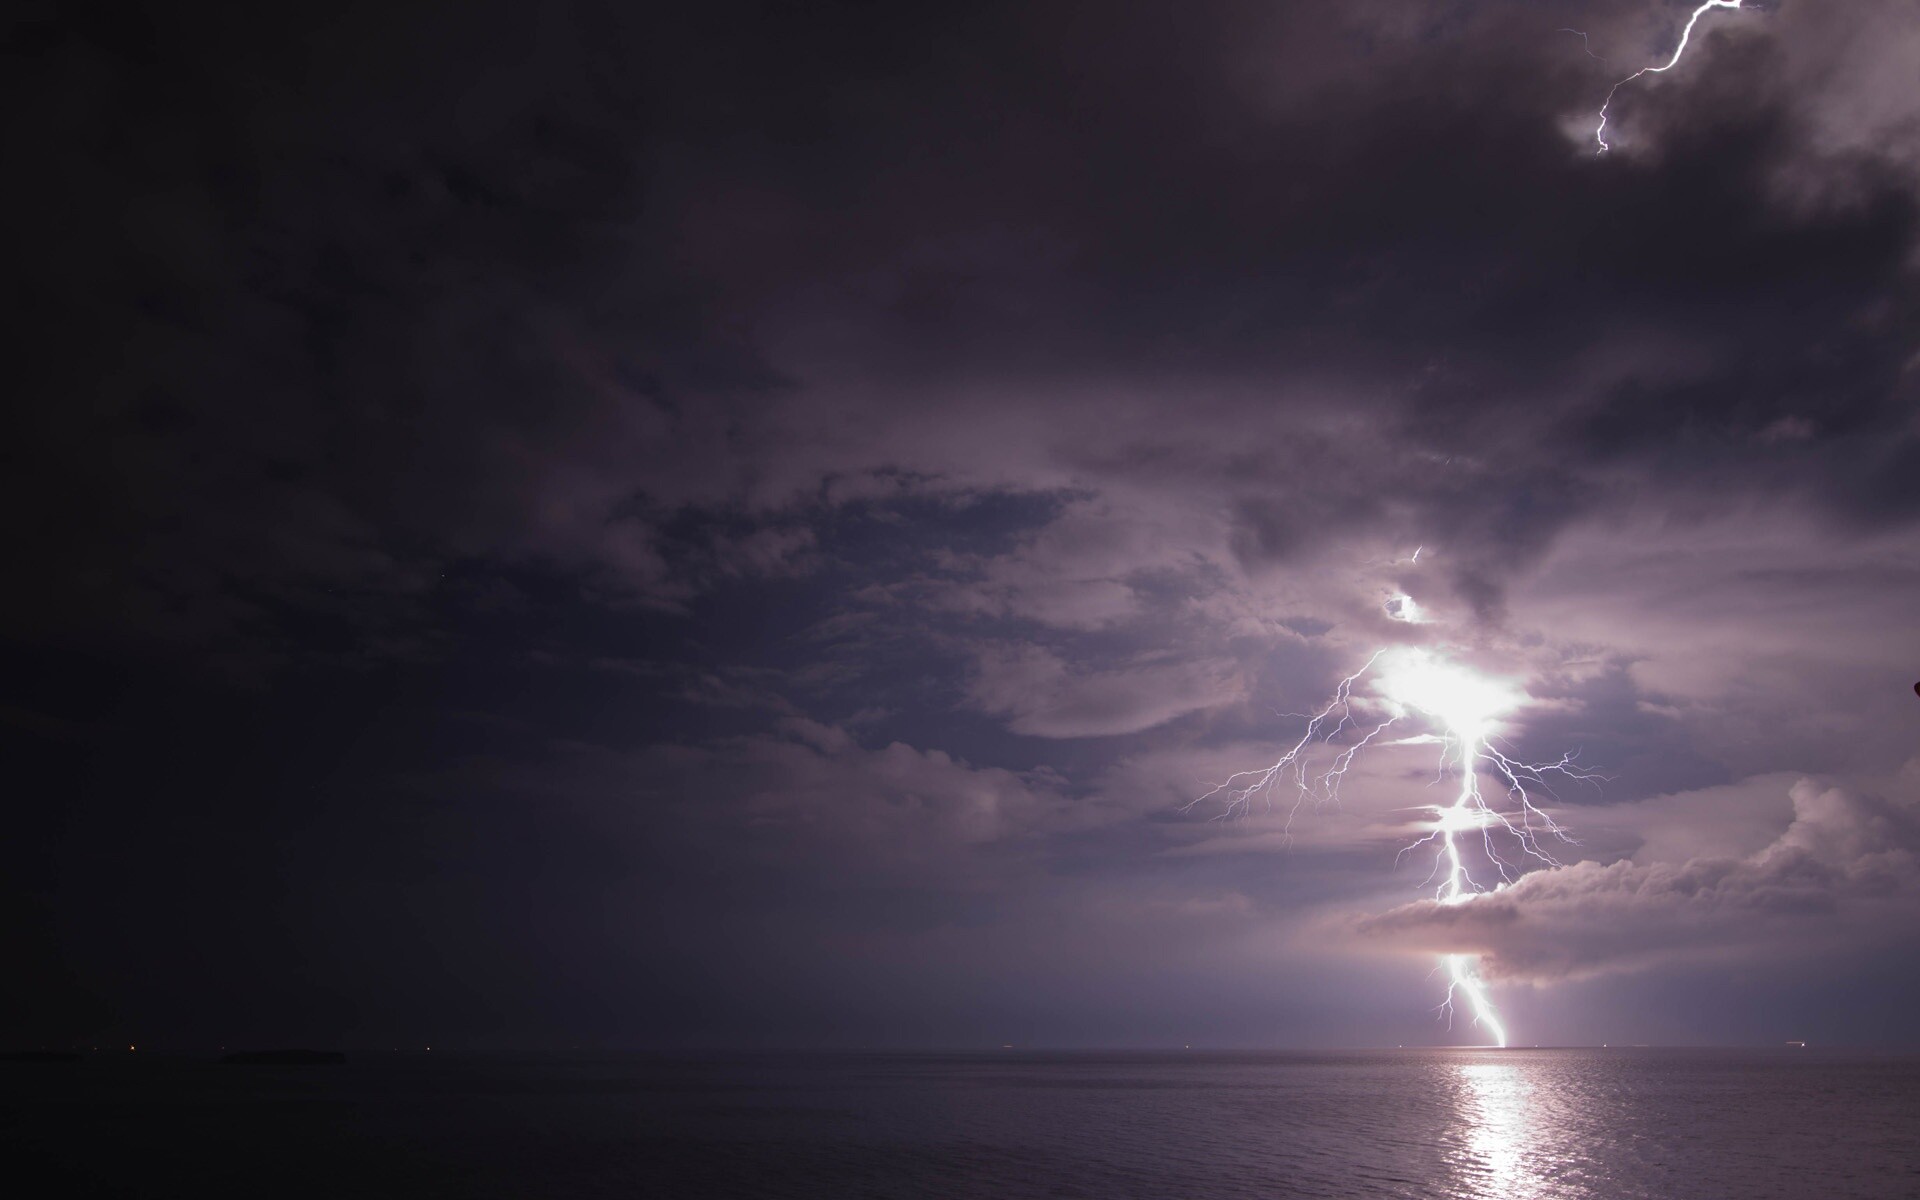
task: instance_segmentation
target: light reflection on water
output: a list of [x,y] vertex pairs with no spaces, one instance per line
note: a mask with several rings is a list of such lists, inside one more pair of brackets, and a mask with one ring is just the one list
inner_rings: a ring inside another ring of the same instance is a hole
[[1552,1185],[1542,1169],[1543,1154],[1532,1135],[1529,1097],[1532,1090],[1516,1064],[1495,1062],[1466,1062],[1455,1066],[1460,1085],[1459,1118],[1466,1128],[1464,1173],[1473,1178],[1473,1193],[1490,1198],[1523,1200],[1549,1195]]
[[[1339,1053],[1039,1053],[884,1055],[588,1056],[549,1059],[363,1058],[323,1071],[243,1071],[191,1062],[88,1063],[85,1070],[0,1072],[0,1138],[11,1157],[67,1172],[79,1185],[64,1194],[206,1195],[207,1163],[222,1163],[227,1192],[297,1197],[459,1195],[617,1197],[640,1195],[748,1200],[1063,1200],[1684,1200],[1725,1197],[1743,1200],[1909,1200],[1920,1195],[1920,1057],[1793,1050],[1457,1050]],[[118,1154],[99,1154],[101,1130],[110,1129]]]

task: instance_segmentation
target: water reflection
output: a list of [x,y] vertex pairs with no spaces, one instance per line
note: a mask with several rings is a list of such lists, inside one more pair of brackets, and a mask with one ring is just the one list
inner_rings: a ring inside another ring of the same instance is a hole
[[1510,1062],[1475,1061],[1457,1064],[1456,1069],[1460,1083],[1457,1113],[1465,1128],[1461,1167],[1468,1180],[1464,1194],[1480,1197],[1529,1200],[1551,1194],[1554,1189],[1531,1127],[1531,1087],[1520,1066]]

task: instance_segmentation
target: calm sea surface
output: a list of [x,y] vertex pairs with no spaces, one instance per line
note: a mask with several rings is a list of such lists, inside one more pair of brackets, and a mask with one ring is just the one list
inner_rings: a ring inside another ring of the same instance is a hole
[[356,1056],[345,1066],[237,1068],[183,1059],[0,1065],[0,1150],[13,1183],[38,1177],[49,1184],[11,1195],[646,1197],[1085,1197],[1089,1198],[1404,1197],[1621,1198],[1920,1197],[1920,1058],[1812,1050],[1736,1051],[1620,1049],[1274,1054],[1043,1054],[524,1059]]

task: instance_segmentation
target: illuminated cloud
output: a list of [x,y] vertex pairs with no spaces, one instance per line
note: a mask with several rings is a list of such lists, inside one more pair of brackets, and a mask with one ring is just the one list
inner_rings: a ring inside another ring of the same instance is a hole
[[970,703],[982,711],[1006,718],[1013,732],[1053,738],[1112,736],[1141,732],[1191,713],[1236,702],[1246,696],[1246,681],[1233,662],[1222,660],[1141,661],[1106,669],[1075,669],[1054,653],[1035,645],[990,646],[980,651],[966,689]]
[[1794,821],[1775,842],[1745,857],[1700,856],[1680,862],[1584,862],[1531,874],[1516,883],[1458,906],[1419,901],[1358,922],[1361,934],[1383,946],[1479,956],[1491,980],[1545,984],[1692,961],[1777,956],[1794,943],[1815,945],[1874,938],[1876,924],[1910,921],[1920,910],[1920,809],[1802,779],[1791,787]]

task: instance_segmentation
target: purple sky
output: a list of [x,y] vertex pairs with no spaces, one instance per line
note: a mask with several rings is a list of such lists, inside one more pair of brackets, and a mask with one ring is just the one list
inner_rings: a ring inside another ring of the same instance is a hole
[[[145,1040],[504,1045],[1386,1045],[1472,1040],[1434,1021],[1436,949],[1478,952],[1517,1042],[1912,1041],[1920,973],[1920,305],[1920,15],[1907,0],[1781,1],[1704,17],[1682,66],[1621,89],[1598,158],[1592,122],[1612,83],[1669,53],[1691,5],[1609,0],[1170,5],[509,5],[286,5],[219,22],[164,6],[83,17],[51,2],[7,24],[6,118],[23,200],[11,258],[25,378],[8,448],[1,733],[17,815],[0,851],[0,943],[24,983],[0,1004],[0,1030],[17,1042],[139,1033]],[[1560,792],[1568,866],[1453,910],[1420,903],[1427,864],[1394,859],[1432,795],[1432,748],[1388,748],[1359,761],[1340,807],[1223,821],[1186,801],[1293,744],[1304,712],[1383,644],[1434,644],[1524,685],[1531,700],[1505,730],[1519,754],[1577,752],[1609,781]],[[1389,619],[1405,592],[1432,620]]]

